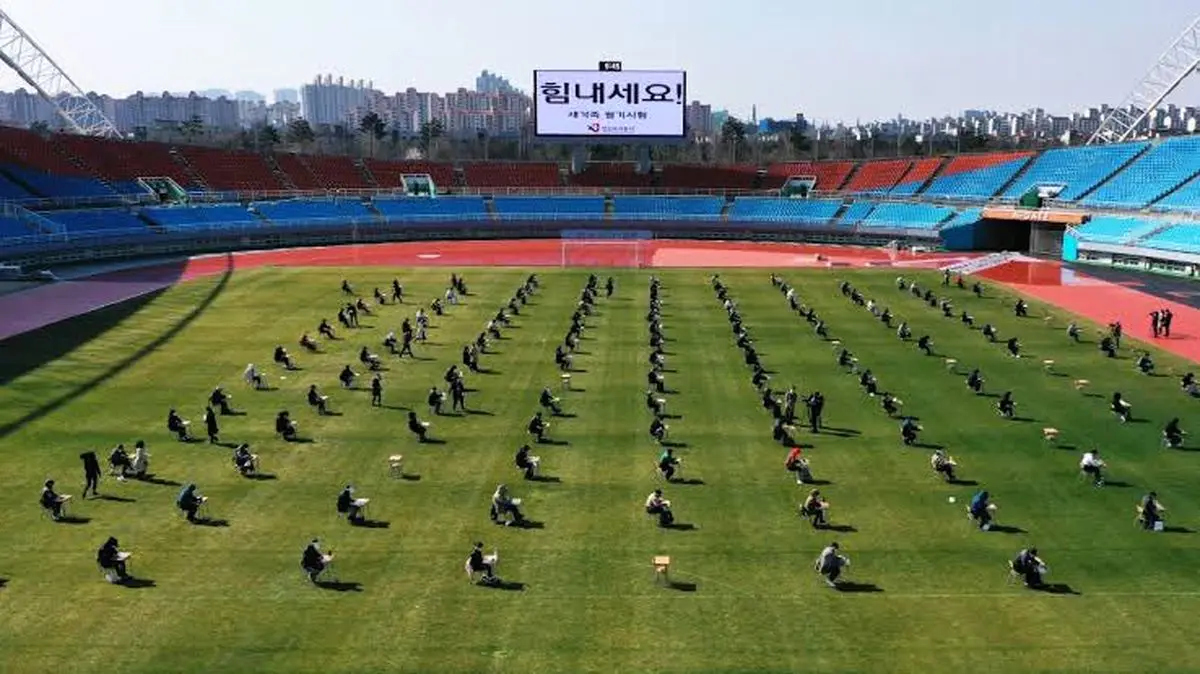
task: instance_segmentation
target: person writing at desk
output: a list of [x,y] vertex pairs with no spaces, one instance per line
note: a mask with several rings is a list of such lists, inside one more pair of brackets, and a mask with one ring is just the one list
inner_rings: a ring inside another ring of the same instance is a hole
[[60,521],[63,516],[63,512],[64,504],[72,497],[65,495],[61,495],[55,492],[54,487],[55,483],[54,480],[47,480],[44,485],[40,498],[40,503],[42,507],[50,513],[54,521]]
[[97,556],[98,565],[105,571],[111,582],[119,582],[127,580],[131,577],[127,572],[127,561],[133,554],[120,551],[118,540],[114,537],[109,537],[98,551]]
[[324,553],[320,548],[318,539],[314,538],[305,548],[302,555],[302,568],[308,576],[310,581],[314,584],[318,582],[320,574],[325,571],[333,560],[333,555]]

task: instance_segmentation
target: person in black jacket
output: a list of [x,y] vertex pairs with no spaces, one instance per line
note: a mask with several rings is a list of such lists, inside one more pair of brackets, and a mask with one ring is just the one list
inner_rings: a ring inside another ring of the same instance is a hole
[[55,492],[54,487],[55,483],[54,480],[47,480],[44,484],[39,500],[41,507],[48,511],[51,515],[54,521],[58,521],[62,519],[63,513],[63,506],[68,497],[62,496]]
[[332,560],[332,555],[324,553],[320,548],[318,539],[313,539],[305,548],[302,554],[301,566],[309,578],[312,583],[317,583],[320,574],[325,571]]
[[101,569],[114,572],[118,581],[124,581],[129,579],[130,577],[126,569],[126,559],[128,555],[120,552],[118,540],[114,537],[109,537],[97,552],[97,562]]
[[94,497],[98,497],[98,485],[101,474],[101,468],[99,464],[97,456],[94,451],[88,451],[80,455],[84,467],[85,475],[85,489],[83,490],[82,497],[87,498],[88,491],[91,490]]

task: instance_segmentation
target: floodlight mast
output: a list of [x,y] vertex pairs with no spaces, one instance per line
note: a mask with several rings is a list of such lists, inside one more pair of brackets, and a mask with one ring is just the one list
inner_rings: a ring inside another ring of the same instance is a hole
[[1088,142],[1089,145],[1122,142],[1133,138],[1140,124],[1190,75],[1200,67],[1200,18],[1197,18],[1165,52],[1119,107],[1110,111]]
[[42,98],[46,101],[64,122],[69,130],[77,134],[115,138],[121,135],[116,127],[103,112],[37,44],[33,39],[4,12],[0,9],[0,60],[10,68]]

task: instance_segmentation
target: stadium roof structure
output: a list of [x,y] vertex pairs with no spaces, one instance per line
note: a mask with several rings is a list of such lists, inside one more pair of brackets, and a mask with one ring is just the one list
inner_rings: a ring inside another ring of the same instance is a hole
[[1088,142],[1092,144],[1116,143],[1134,139],[1137,128],[1186,78],[1200,69],[1200,18],[1197,18],[1164,53],[1121,105],[1109,112]]
[[115,138],[121,136],[116,126],[32,38],[4,12],[0,9],[0,60],[10,68],[44,100],[48,103],[60,118],[65,122],[67,129],[77,134]]

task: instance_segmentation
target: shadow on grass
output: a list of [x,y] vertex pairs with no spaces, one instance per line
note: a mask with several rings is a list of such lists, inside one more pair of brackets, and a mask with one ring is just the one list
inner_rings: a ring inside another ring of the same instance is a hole
[[1053,583],[1044,585],[1038,588],[1031,588],[1036,591],[1047,594],[1060,595],[1072,595],[1079,596],[1083,593],[1073,589],[1070,585],[1063,583]]
[[513,528],[529,530],[538,530],[545,529],[545,523],[540,521],[525,519],[518,522],[515,522],[510,525]]
[[818,527],[820,530],[841,533],[858,533],[858,529],[850,525],[836,525],[826,524],[826,525]]
[[54,521],[58,524],[79,525],[88,524],[91,520],[90,518],[70,515],[65,515]]
[[880,593],[884,591],[881,587],[871,583],[852,582],[848,581],[843,581],[836,584],[836,591],[844,593]]
[[536,443],[542,445],[557,446],[569,446],[571,442],[563,440],[556,440],[547,438],[540,440]]
[[137,499],[106,494],[95,497],[100,500],[112,502],[127,503],[133,503],[137,502]]
[[400,476],[401,480],[415,482],[421,481],[422,477],[418,474],[407,474],[407,473]]
[[421,444],[434,445],[443,445],[447,444],[446,440],[431,437],[427,437],[419,441]]
[[693,592],[697,591],[698,587],[696,583],[691,582],[675,581],[673,580],[668,582],[667,587],[672,590],[683,592]]
[[275,474],[267,473],[252,473],[244,476],[245,478],[254,481],[273,481],[278,479]]
[[365,519],[351,524],[356,527],[367,529],[387,529],[391,526],[390,522],[378,520]]
[[689,447],[688,443],[684,442],[672,441],[663,441],[659,444],[665,448],[685,448]]
[[1126,488],[1132,488],[1134,485],[1124,481],[1116,480],[1105,480],[1103,484],[1104,487],[1121,489]]
[[691,523],[684,523],[676,522],[669,525],[662,526],[661,528],[666,529],[680,531],[694,531],[697,527]]
[[155,580],[144,578],[129,577],[115,584],[118,586],[128,589],[144,589],[157,587]]
[[148,474],[138,479],[140,481],[161,486],[168,486],[175,487],[182,486],[182,483],[176,481],[158,477],[154,474]]
[[671,483],[676,485],[691,486],[701,486],[706,484],[704,480],[696,478],[679,478],[670,480]]
[[975,480],[971,480],[955,479],[948,481],[948,484],[959,486],[977,486],[979,483]]
[[[101,311],[99,317],[95,312],[52,326],[5,341],[4,353],[15,355],[0,360],[0,385],[49,361],[60,357],[102,333],[118,325],[165,291],[160,290]],[[159,350],[188,327],[210,307],[227,287],[233,271],[233,255],[225,254],[226,268],[206,297],[168,330],[130,355],[64,394],[41,405],[19,418],[0,427],[0,439],[6,437],[25,425],[40,419],[95,389],[109,379],[135,365],[145,357]],[[184,267],[180,262],[179,274]]]
[[325,590],[339,592],[362,592],[363,588],[362,584],[358,582],[348,581],[318,581],[313,584],[319,588]]
[[230,522],[226,519],[221,519],[217,518],[211,519],[198,519],[192,523],[196,526],[215,528],[227,528],[230,526]]
[[1184,534],[1188,534],[1195,533],[1193,530],[1185,527],[1177,526],[1165,526],[1162,531],[1165,533]]
[[547,476],[539,475],[534,477],[529,480],[533,482],[550,483],[561,483],[562,481],[560,477],[554,476]]
[[1036,423],[1038,420],[1034,418],[1028,417],[1015,416],[1011,418],[1011,421],[1023,423]]
[[504,591],[524,591],[528,586],[523,582],[498,580],[490,583],[480,582],[475,583],[477,586],[488,589]]
[[472,416],[494,416],[494,413],[486,410],[466,410],[466,414]]
[[1027,533],[1024,529],[1014,526],[993,524],[988,531],[1006,534],[1022,534]]

